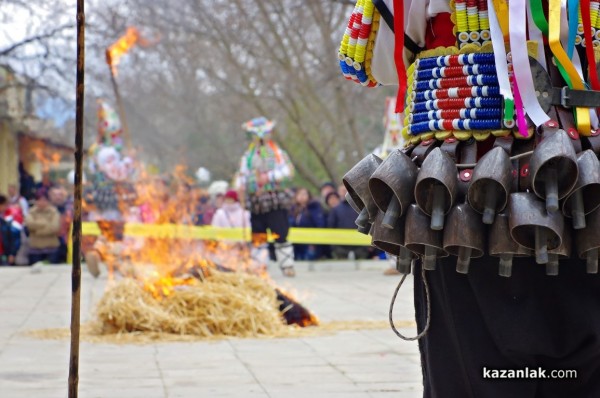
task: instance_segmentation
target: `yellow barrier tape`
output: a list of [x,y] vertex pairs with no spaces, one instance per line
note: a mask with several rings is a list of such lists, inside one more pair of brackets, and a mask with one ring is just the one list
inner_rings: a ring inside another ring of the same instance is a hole
[[[145,224],[127,223],[124,228],[124,235],[132,237],[142,237],[203,240],[250,241],[251,237],[251,228],[219,228],[207,226],[191,226],[175,224]],[[289,232],[288,241],[299,244],[322,244],[345,245],[371,245],[371,238],[352,229],[332,229],[310,228],[291,228]],[[101,232],[96,223],[88,222],[82,224],[82,236],[99,236]]]
[[[147,224],[127,223],[124,228],[124,235],[130,237],[206,240],[211,240],[235,242],[251,241],[251,228],[219,228],[208,226],[192,226],[173,224]],[[288,241],[297,244],[343,245],[360,246],[371,246],[371,237],[359,233],[355,230],[351,229],[294,228],[289,229]],[[83,222],[82,227],[82,236],[101,236],[101,231],[96,222]],[[71,252],[72,244],[69,233],[68,259],[71,259]],[[269,234],[269,241],[273,240]]]

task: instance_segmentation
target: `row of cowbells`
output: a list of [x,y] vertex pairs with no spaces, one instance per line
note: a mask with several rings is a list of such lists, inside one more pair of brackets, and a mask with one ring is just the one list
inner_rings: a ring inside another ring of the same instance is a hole
[[576,155],[572,142],[564,131],[558,130],[543,139],[534,150],[529,161],[530,192],[514,192],[514,172],[510,157],[502,147],[498,146],[486,153],[475,165],[464,198],[459,198],[459,175],[457,167],[451,157],[439,148],[432,150],[419,168],[402,150],[394,151],[383,161],[374,155],[368,155],[347,173],[343,180],[348,192],[347,199],[359,214],[356,221],[359,231],[373,235],[373,244],[391,254],[398,256],[398,269],[404,273],[410,272],[410,265],[414,256],[422,256],[424,269],[435,269],[437,258],[449,255],[457,256],[457,272],[467,273],[471,258],[481,257],[486,252],[500,258],[499,275],[510,276],[513,256],[534,256],[539,264],[546,264],[547,274],[558,274],[558,259],[570,256],[573,230],[577,231],[577,250],[580,257],[587,258],[588,272],[596,274],[600,236],[597,232],[600,223],[600,177],[600,162],[593,151],[588,150]]

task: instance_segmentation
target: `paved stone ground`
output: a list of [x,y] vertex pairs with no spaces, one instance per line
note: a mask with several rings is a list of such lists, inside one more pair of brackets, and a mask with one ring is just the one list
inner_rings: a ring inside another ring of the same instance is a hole
[[[353,398],[374,397],[416,398],[422,395],[421,375],[417,345],[399,340],[389,329],[343,331],[332,335],[287,339],[231,339],[214,342],[160,343],[148,345],[121,345],[81,343],[79,397],[173,398],[178,397],[268,397]],[[0,398],[43,398],[66,397],[69,342],[37,340],[24,335],[27,330],[68,326],[70,317],[70,268],[66,266],[47,266],[33,274],[32,269],[0,267]],[[317,264],[313,267],[299,266],[296,279],[284,279],[274,272],[274,279],[295,291],[302,301],[324,321],[343,320],[386,320],[390,296],[399,277],[382,276],[383,264],[368,263],[357,270],[353,264]],[[102,278],[95,280],[85,272],[83,276],[82,316],[84,320],[90,317],[94,302],[101,296],[106,280]],[[411,288],[407,287],[401,294],[396,315],[398,320],[413,320]]]

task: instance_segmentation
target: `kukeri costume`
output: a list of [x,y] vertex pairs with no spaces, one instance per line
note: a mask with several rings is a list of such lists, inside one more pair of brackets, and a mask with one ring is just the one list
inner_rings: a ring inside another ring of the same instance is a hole
[[251,214],[251,227],[255,246],[253,256],[257,259],[268,259],[268,249],[266,241],[266,234],[268,229],[277,236],[275,242],[275,253],[280,267],[286,276],[294,276],[293,246],[287,240],[289,225],[288,211],[291,206],[292,196],[288,189],[294,170],[287,153],[272,140],[270,135],[275,124],[263,117],[259,117],[244,123],[242,127],[251,137],[252,141],[247,150],[242,157],[236,183],[236,187],[244,189],[248,208]]
[[[432,0],[426,1],[358,0],[339,49],[340,68],[345,77],[367,87],[399,84],[397,111],[402,113],[405,148],[390,153],[384,160],[370,153],[343,177],[351,202],[360,213],[357,223],[360,231],[373,235],[373,244],[398,257],[398,270],[406,275],[415,267],[415,303],[427,397],[499,397],[600,396],[600,382],[593,375],[600,370],[600,322],[584,314],[600,311],[598,260],[600,217],[600,133],[596,108],[600,107],[600,85],[597,68],[600,45],[599,3],[594,1],[538,0]],[[549,383],[538,380],[499,382],[482,379],[483,366],[498,368],[540,367],[579,369],[578,382]]]
[[128,210],[130,205],[134,202],[136,197],[134,189],[129,182],[135,171],[133,160],[129,157],[123,154],[123,148],[121,123],[117,114],[106,102],[99,100],[98,105],[98,141],[89,148],[89,170],[91,175],[92,189],[87,196],[95,207],[101,220],[121,221],[123,217],[122,210]]

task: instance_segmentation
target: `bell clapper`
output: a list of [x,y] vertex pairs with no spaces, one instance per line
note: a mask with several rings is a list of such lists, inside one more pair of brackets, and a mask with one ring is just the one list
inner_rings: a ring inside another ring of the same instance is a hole
[[558,185],[557,170],[555,165],[549,165],[545,172],[545,181],[546,203],[546,208],[549,213],[553,213],[557,211],[559,207],[558,196]]
[[365,235],[367,235],[371,234],[371,229],[372,231],[373,224],[367,221],[363,226],[359,226],[357,230],[361,233]]
[[364,207],[359,214],[355,221],[355,224],[359,227],[365,228],[368,223],[368,212],[366,207]]
[[431,271],[436,269],[437,255],[437,248],[427,245],[425,247],[425,252],[423,256],[423,266],[425,270],[429,270]]
[[432,197],[431,224],[430,226],[432,230],[442,230],[444,226],[445,204],[445,190],[444,186],[440,184],[437,184],[432,187]]
[[482,220],[484,224],[491,225],[494,221],[495,215],[495,211],[498,197],[497,192],[497,186],[494,184],[490,184],[486,188],[484,207],[483,216]]
[[512,273],[513,254],[502,254],[500,255],[499,268],[499,275],[505,277],[511,277]]
[[381,226],[385,228],[392,229],[394,228],[400,215],[401,206],[399,201],[396,195],[392,195],[391,199],[382,221]]
[[587,273],[592,274],[597,274],[598,272],[598,250],[599,249],[596,248],[589,250],[586,255],[587,269]]
[[398,272],[402,274],[406,275],[411,273],[412,258],[412,254],[409,250],[401,246],[399,255],[397,258],[396,267]]
[[584,208],[583,194],[581,189],[580,189],[573,193],[571,208],[571,213],[573,220],[573,229],[582,229],[586,227],[585,213]]
[[539,264],[544,264],[548,263],[547,236],[547,232],[545,228],[540,226],[535,226],[535,248],[536,262]]
[[463,274],[467,274],[469,270],[469,265],[470,265],[472,249],[468,247],[461,246],[459,249],[457,263],[456,267],[456,271]]
[[548,275],[555,276],[559,274],[559,258],[558,254],[554,253],[550,253],[548,256],[548,262],[546,265],[546,274]]

